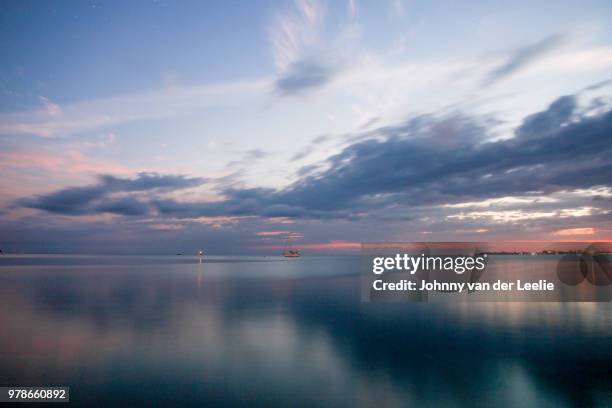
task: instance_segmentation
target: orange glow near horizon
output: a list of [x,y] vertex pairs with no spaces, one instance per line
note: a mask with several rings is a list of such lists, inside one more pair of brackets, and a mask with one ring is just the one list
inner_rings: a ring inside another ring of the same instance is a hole
[[[588,240],[572,241],[564,240],[556,241],[552,240],[508,241],[456,242],[375,242],[372,243],[338,240],[322,243],[312,243],[296,245],[299,250],[312,250],[331,251],[335,250],[344,251],[348,250],[352,251],[361,249],[362,244],[368,245],[370,248],[378,246],[383,247],[393,247],[409,249],[414,249],[413,245],[426,244],[430,244],[435,245],[439,250],[448,245],[449,249],[455,247],[462,247],[462,244],[481,244],[489,251],[503,251],[512,252],[516,251],[520,252],[525,251],[560,250],[583,249],[592,244],[611,244],[612,240]],[[265,245],[252,248],[257,249],[280,250],[284,249],[284,245]]]
[[[325,243],[320,243],[302,244],[298,245],[298,249],[321,250],[357,250],[361,249],[361,242],[343,241],[333,241]],[[284,249],[284,245],[271,245],[267,246],[260,246],[256,249],[276,249],[280,250]]]

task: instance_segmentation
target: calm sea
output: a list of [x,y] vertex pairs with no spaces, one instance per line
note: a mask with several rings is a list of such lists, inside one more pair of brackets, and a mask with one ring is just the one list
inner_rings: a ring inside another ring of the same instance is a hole
[[304,257],[296,260],[277,257],[207,257],[202,264],[195,257],[62,256],[0,255],[0,385],[44,385],[71,386],[71,405],[90,407],[134,406],[362,407],[571,407],[612,406],[612,306],[608,303],[542,303],[360,304],[359,257]]

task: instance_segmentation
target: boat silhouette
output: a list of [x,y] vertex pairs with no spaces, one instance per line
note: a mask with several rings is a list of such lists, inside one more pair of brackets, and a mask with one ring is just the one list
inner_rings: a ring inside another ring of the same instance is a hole
[[301,257],[299,250],[293,248],[292,243],[292,236],[288,235],[284,250],[283,251],[283,255],[284,257],[293,258]]

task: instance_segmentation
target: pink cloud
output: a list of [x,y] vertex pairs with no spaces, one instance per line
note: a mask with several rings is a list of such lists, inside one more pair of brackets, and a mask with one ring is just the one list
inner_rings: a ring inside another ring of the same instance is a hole
[[274,231],[260,231],[255,234],[258,236],[275,236],[286,235],[290,233],[289,231],[276,230]]
[[[301,249],[320,251],[336,251],[357,250],[361,249],[361,242],[357,242],[337,240],[338,241],[334,241],[323,243],[319,243],[301,244],[297,245],[297,249],[303,250]],[[280,250],[284,249],[284,245],[270,245],[266,246],[262,246],[256,247],[259,249],[269,249]]]
[[595,228],[589,227],[585,228],[577,228],[565,229],[559,230],[553,233],[553,235],[560,236],[565,236],[586,235],[591,235],[595,234]]
[[286,237],[290,237],[294,239],[298,239],[303,238],[302,234],[290,231],[282,230],[273,230],[271,231],[260,231],[255,234],[256,235],[260,237],[276,237],[281,236]]
[[325,243],[316,243],[310,244],[300,245],[300,248],[308,249],[323,250],[327,250],[350,249],[361,249],[361,242],[341,241],[332,241]]
[[62,154],[55,154],[42,151],[17,151],[6,153],[0,153],[0,168],[37,168],[55,172],[74,173],[78,174],[89,173],[101,173],[128,174],[134,172],[121,164],[106,161],[94,160],[75,150],[70,150]]
[[185,226],[181,224],[167,224],[161,223],[163,224],[153,224],[148,227],[151,229],[161,231],[172,231],[181,230],[185,228]]
[[16,198],[46,191],[50,189],[62,187],[67,183],[87,179],[93,174],[106,174],[125,175],[132,174],[134,171],[120,164],[107,161],[91,159],[76,149],[71,149],[61,153],[53,153],[42,150],[22,150],[7,152],[0,152],[0,172],[5,176],[0,182],[0,189],[3,193],[0,199],[0,205],[4,205]]

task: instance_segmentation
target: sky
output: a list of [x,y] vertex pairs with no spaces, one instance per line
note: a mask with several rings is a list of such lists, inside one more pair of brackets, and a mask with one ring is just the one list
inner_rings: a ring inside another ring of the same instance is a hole
[[546,241],[596,241],[612,239],[612,30],[612,5],[609,1],[499,2],[320,0],[272,1],[157,1],[4,1],[0,11],[0,237],[0,247],[3,251],[168,254],[201,250],[217,254],[276,254],[289,234],[304,254],[357,252],[360,242],[539,240]]

